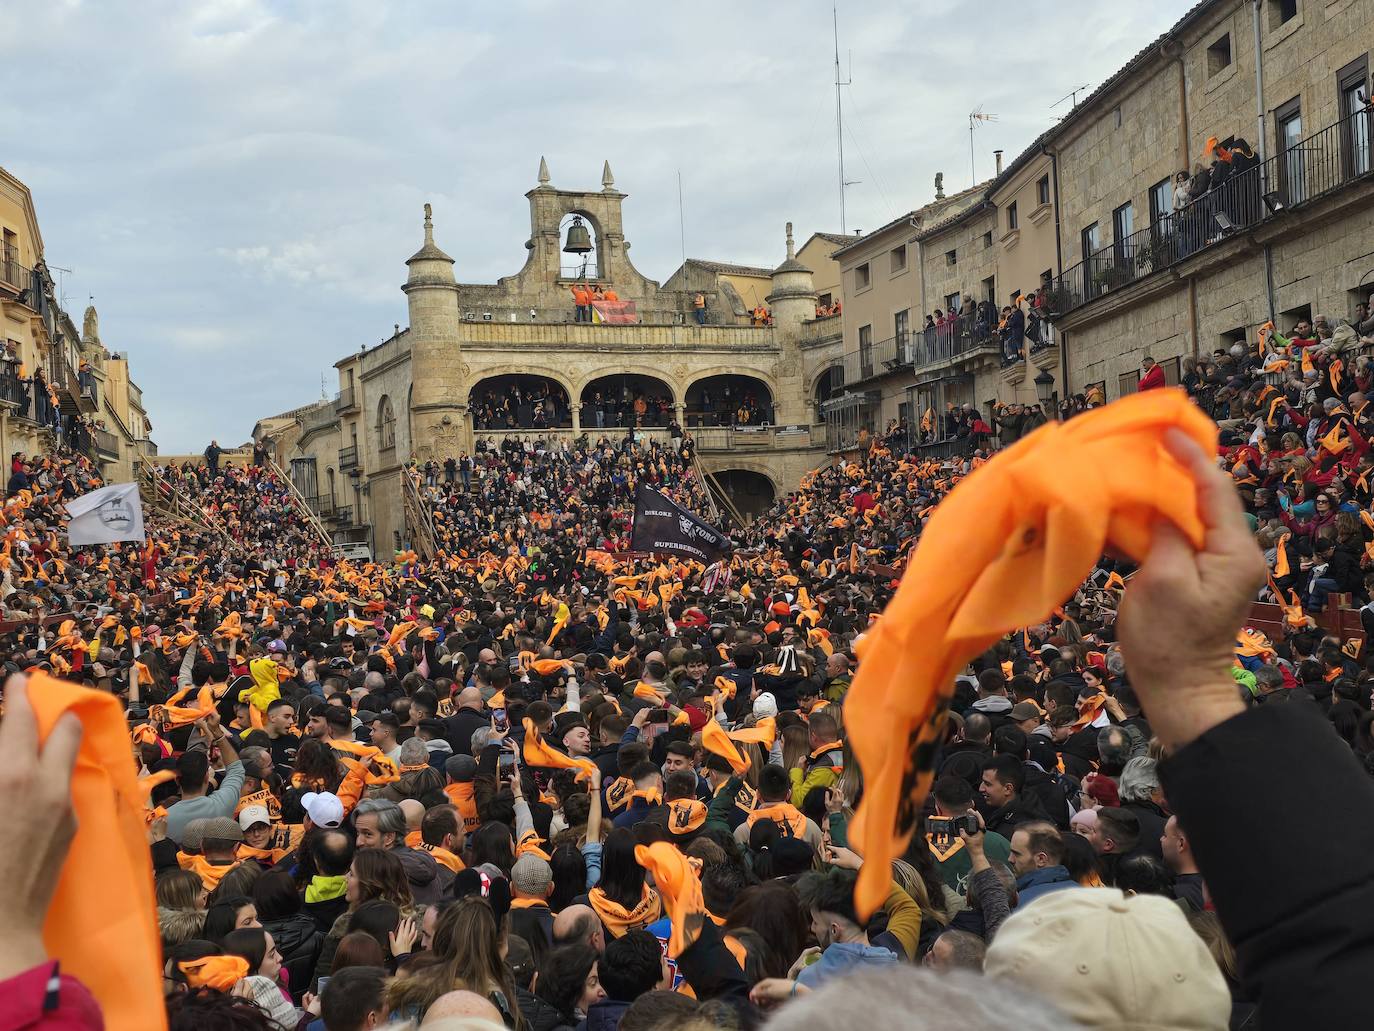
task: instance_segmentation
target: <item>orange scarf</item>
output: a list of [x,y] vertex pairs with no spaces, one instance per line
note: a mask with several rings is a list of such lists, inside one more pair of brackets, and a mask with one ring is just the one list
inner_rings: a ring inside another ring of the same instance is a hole
[[464,833],[473,833],[480,825],[480,820],[478,816],[474,794],[474,788],[472,782],[456,782],[446,785],[443,790],[450,803],[454,805],[458,812],[463,824]]
[[[1167,516],[1197,548],[1204,543],[1193,478],[1163,447],[1163,435],[1172,427],[1184,431],[1206,454],[1216,454],[1217,427],[1178,389],[1161,389],[1135,394],[1064,423],[1048,423],[1002,452],[960,482],[931,515],[894,598],[861,645],[861,665],[849,693],[849,709],[883,715],[883,719],[857,720],[848,726],[849,739],[864,773],[865,795],[850,835],[866,860],[860,872],[855,904],[864,918],[884,903],[891,879],[891,861],[905,849],[933,775],[932,762],[958,671],[1013,628],[1036,624],[1076,590],[1101,553],[1114,549],[1139,562],[1149,553],[1154,519]],[[1100,487],[1089,500],[1076,487],[1090,477]],[[950,577],[952,567],[967,572]]]
[[605,789],[605,796],[606,808],[613,813],[627,806],[633,791],[633,780],[627,777],[618,777]]
[[192,989],[206,987],[221,992],[228,992],[249,973],[249,965],[246,959],[233,955],[214,955],[195,960],[179,962],[178,966]]
[[797,838],[803,838],[807,828],[807,818],[791,803],[785,801],[768,804],[754,809],[747,816],[747,825],[752,828],[760,819],[769,819],[777,823],[784,834]]
[[633,697],[653,702],[655,706],[662,707],[666,705],[666,695],[640,680],[635,686],[633,692]]
[[200,877],[203,885],[207,891],[213,891],[226,874],[237,865],[237,861],[226,863],[213,863],[201,855],[178,852],[177,859],[181,868],[192,871]]
[[527,717],[522,720],[526,733],[523,748],[523,756],[526,766],[559,769],[574,769],[579,771],[577,779],[589,778],[596,769],[595,765],[591,760],[584,758],[572,758],[546,745],[543,740],[533,720]]
[[725,758],[729,763],[732,770],[737,776],[741,776],[750,769],[751,763],[747,755],[741,754],[731,739],[720,726],[716,719],[712,718],[702,727],[701,736],[702,746],[708,751]]
[[671,930],[668,945],[668,956],[675,959],[697,941],[707,915],[702,888],[698,875],[691,862],[674,846],[666,842],[657,842],[648,846],[641,845],[635,846],[635,856],[640,865],[652,873],[671,922]]
[[465,865],[459,857],[447,849],[424,842],[420,831],[410,831],[405,838],[405,843],[408,847],[425,852],[432,856],[437,862],[456,874],[466,869]]
[[36,721],[38,741],[46,741],[59,717],[69,711],[81,721],[83,732],[72,776],[71,793],[76,828],[56,890],[44,919],[43,939],[50,957],[60,961],[65,972],[80,979],[99,1003],[108,1031],[144,1031],[163,1026],[160,940],[155,914],[152,864],[145,833],[145,799],[129,757],[129,729],[121,706],[114,695],[71,685],[37,671],[29,674],[27,696]]
[[632,930],[641,929],[658,919],[661,914],[661,901],[657,892],[646,884],[643,888],[641,899],[632,910],[627,911],[622,905],[608,898],[599,886],[591,889],[588,894],[589,903],[603,924],[611,933],[612,937],[619,938]]
[[774,717],[763,717],[756,721],[753,727],[729,732],[728,737],[735,741],[760,744],[766,751],[771,748],[776,738],[776,722]]
[[668,828],[673,835],[685,835],[697,831],[704,824],[707,810],[705,804],[694,798],[673,800],[667,804],[668,811]]

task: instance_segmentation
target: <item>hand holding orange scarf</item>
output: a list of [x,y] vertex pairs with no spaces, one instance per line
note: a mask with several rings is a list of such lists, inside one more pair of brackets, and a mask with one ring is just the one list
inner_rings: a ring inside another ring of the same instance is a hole
[[[1075,591],[1096,560],[1109,546],[1138,561],[1149,554],[1155,519],[1169,519],[1196,549],[1204,544],[1194,479],[1163,447],[1164,432],[1175,427],[1215,455],[1217,427],[1178,390],[1157,390],[1131,396],[1063,423],[1049,423],[995,457],[958,484],[932,514],[894,598],[860,646],[861,664],[846,702],[848,711],[884,714],[884,719],[854,720],[847,729],[864,774],[865,795],[851,834],[866,859],[856,890],[856,907],[864,917],[883,904],[891,877],[891,861],[903,851],[932,778],[932,764],[956,676],[971,657],[987,649],[1009,630],[1037,623]],[[1099,488],[1086,499],[1077,486],[1091,480]]]

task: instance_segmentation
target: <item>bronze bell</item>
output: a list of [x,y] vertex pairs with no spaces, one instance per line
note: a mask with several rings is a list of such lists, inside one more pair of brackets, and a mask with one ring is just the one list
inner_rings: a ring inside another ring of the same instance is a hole
[[580,216],[575,216],[573,222],[568,228],[566,244],[563,250],[568,253],[581,254],[589,253],[592,249],[591,237],[588,228],[584,225]]

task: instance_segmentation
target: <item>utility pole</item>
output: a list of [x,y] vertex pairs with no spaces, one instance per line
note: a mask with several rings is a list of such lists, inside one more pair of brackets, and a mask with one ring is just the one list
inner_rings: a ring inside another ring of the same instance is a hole
[[837,6],[832,6],[832,18],[834,35],[835,85],[838,166],[841,234],[847,235],[845,192],[847,186],[844,169],[843,126],[841,87],[849,85],[852,81],[852,72],[850,79],[842,81],[838,45],[838,19]]

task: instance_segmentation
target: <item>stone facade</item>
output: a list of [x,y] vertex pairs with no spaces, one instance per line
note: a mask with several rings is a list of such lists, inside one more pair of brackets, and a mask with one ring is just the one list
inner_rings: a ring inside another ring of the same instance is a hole
[[[1140,360],[1147,353],[1163,365],[1172,381],[1186,364],[1241,341],[1256,342],[1256,327],[1273,316],[1282,331],[1318,313],[1348,318],[1370,281],[1371,167],[1371,120],[1341,105],[1358,85],[1368,95],[1368,63],[1374,37],[1366,6],[1344,0],[1304,0],[1290,5],[1265,3],[1199,3],[1183,20],[1080,104],[1043,142],[1057,162],[1062,209],[1062,241],[1068,287],[1082,289],[1093,277],[1083,266],[1086,228],[1097,225],[1097,263],[1119,264],[1173,230],[1153,188],[1178,172],[1208,163],[1207,139],[1244,138],[1260,159],[1245,231],[1228,236],[1207,210],[1201,215],[1202,239],[1166,267],[1150,272],[1143,257],[1127,268],[1134,281],[1107,289],[1057,319],[1070,394],[1102,382],[1108,399],[1133,391]],[[1277,215],[1258,204],[1263,190],[1283,198],[1287,209]],[[1150,225],[1145,244],[1123,240],[1123,229],[1139,234]],[[1284,127],[1293,132],[1292,151],[1285,149]],[[1126,226],[1119,213],[1128,206],[1133,216]]]
[[88,306],[80,330],[59,304],[56,286],[45,263],[43,242],[31,193],[23,183],[0,167],[0,343],[7,359],[0,367],[0,453],[40,453],[54,449],[60,441],[42,417],[46,398],[39,398],[31,378],[39,371],[56,390],[64,424],[80,415],[97,427],[92,433],[67,440],[87,454],[110,482],[131,482],[143,460],[157,451],[149,436],[152,428],[139,388],[130,377],[127,354],[109,351],[100,339],[97,310]]
[[[275,457],[328,521],[338,541],[369,541],[380,554],[411,540],[403,515],[401,470],[407,461],[439,461],[473,450],[478,441],[514,436],[570,439],[626,432],[595,424],[589,400],[599,388],[627,390],[629,381],[666,399],[670,412],[696,439],[703,469],[719,477],[726,492],[756,508],[825,459],[823,431],[815,422],[804,343],[817,320],[813,269],[797,257],[789,224],[784,262],[774,271],[692,260],[662,286],[634,269],[622,223],[623,195],[605,168],[600,192],[554,190],[541,163],[541,182],[527,193],[532,227],[525,267],[493,284],[459,284],[452,259],[436,244],[432,213],[426,206],[423,245],[407,262],[408,326],[378,345],[338,361],[339,396],[259,422],[253,435],[271,441]],[[515,375],[567,399],[567,417],[550,427],[490,430],[475,425],[474,401],[491,389],[507,389]],[[637,324],[576,322],[570,287],[583,278],[580,259],[561,250],[571,217],[580,218],[593,238],[596,258],[585,279],[606,285],[637,306]],[[725,389],[757,399],[764,414],[739,428],[718,412]],[[809,242],[812,261],[823,268],[841,238],[815,236]],[[761,292],[773,324],[752,326],[745,296]],[[706,324],[697,324],[694,300],[698,292],[706,298]],[[666,418],[642,433],[667,438]]]

